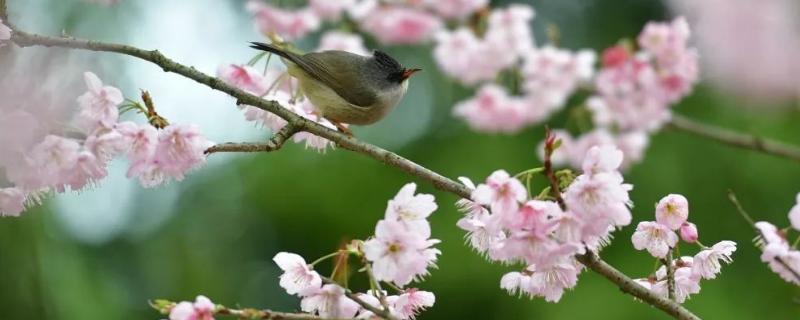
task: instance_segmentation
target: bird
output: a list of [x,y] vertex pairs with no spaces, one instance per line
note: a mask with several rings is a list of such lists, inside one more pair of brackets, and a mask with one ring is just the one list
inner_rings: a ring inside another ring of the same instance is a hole
[[302,54],[295,53],[272,44],[251,41],[251,48],[276,54],[281,57],[290,75],[298,79],[300,89],[314,107],[315,114],[328,120],[344,133],[352,136],[352,131],[342,124],[367,125],[380,121],[396,106],[406,93],[410,77],[422,69],[416,68],[406,68],[388,54],[379,50],[373,51],[372,56],[364,56],[346,51],[332,50]]

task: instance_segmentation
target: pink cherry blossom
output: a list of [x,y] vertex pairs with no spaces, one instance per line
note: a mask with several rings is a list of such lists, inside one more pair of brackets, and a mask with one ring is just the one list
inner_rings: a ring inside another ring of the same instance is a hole
[[214,311],[216,307],[211,300],[202,295],[197,297],[194,303],[185,301],[179,302],[176,306],[171,309],[169,316],[169,320],[213,320]]
[[217,76],[226,83],[246,91],[252,94],[259,96],[265,95],[271,83],[269,81],[262,73],[251,66],[230,64],[231,65],[220,65],[217,71]]
[[354,301],[348,298],[344,295],[345,291],[342,287],[334,284],[328,284],[303,298],[301,301],[301,308],[303,311],[318,315],[325,318],[350,318],[354,317],[361,307]]
[[511,293],[519,292],[519,294],[525,294],[532,298],[538,296],[544,297],[547,302],[558,302],[563,294],[564,290],[574,287],[577,283],[577,276],[581,269],[576,266],[576,262],[553,263],[543,268],[531,265],[522,272],[514,272],[504,275],[501,281],[501,288],[505,289]]
[[380,220],[376,226],[375,237],[364,242],[364,256],[373,263],[373,272],[376,280],[383,281],[391,281],[400,286],[408,284],[416,277],[424,276],[428,273],[427,268],[435,262],[436,256],[440,253],[437,249],[429,248],[434,244],[438,243],[438,240],[428,240],[419,233],[409,230],[400,221],[388,220]]
[[80,145],[77,141],[54,135],[48,135],[28,153],[27,159],[32,168],[36,168],[36,176],[32,185],[24,185],[25,189],[32,190],[47,187],[57,187],[61,188],[77,164],[80,149]]
[[521,70],[524,81],[523,86],[527,98],[539,102],[549,112],[562,108],[569,96],[577,89],[578,85],[589,80],[592,76],[595,59],[595,55],[592,51],[584,50],[575,53],[548,45],[544,47],[535,49],[523,56],[524,63]]
[[527,197],[527,191],[520,181],[512,177],[505,170],[497,170],[486,179],[485,184],[478,185],[472,193],[472,199],[476,202],[483,205],[490,205],[492,214],[505,215],[513,214],[518,208],[520,203],[524,201]]
[[430,39],[436,31],[442,28],[442,22],[438,17],[423,11],[410,8],[395,6],[385,6],[374,10],[361,21],[361,28],[366,31],[372,34],[380,41],[386,44],[414,44],[426,41]]
[[413,289],[408,289],[397,297],[393,304],[396,314],[402,319],[415,319],[417,314],[425,309],[433,306],[435,302],[435,296],[432,292],[424,291],[412,288]]
[[604,50],[602,54],[602,66],[608,68],[612,68],[619,67],[623,65],[627,62],[631,55],[627,48],[622,45],[618,45],[616,46],[610,47]]
[[[506,56],[515,59],[532,49],[534,42],[530,22],[534,16],[534,10],[530,5],[520,4],[512,4],[505,8],[495,9],[490,13],[487,30],[485,36],[488,42],[494,45],[499,45],[507,51]],[[507,57],[497,56],[492,58],[504,60]]]
[[[433,52],[434,57],[441,71],[467,85],[474,85],[480,82],[493,80],[500,71],[509,67],[517,57],[512,52],[510,58],[497,59],[502,55],[510,55],[504,49],[508,45],[493,45],[483,39],[479,39],[471,30],[465,27],[460,27],[453,31],[443,30],[436,33],[434,37],[436,43]],[[485,59],[486,56],[496,57],[493,59]]]
[[100,126],[108,128],[114,125],[117,121],[119,114],[117,106],[123,102],[124,98],[120,90],[111,86],[104,86],[100,79],[93,73],[89,72],[84,72],[84,78],[88,91],[77,99],[80,109],[78,116],[81,124],[90,131],[94,130],[96,127]]
[[363,39],[360,35],[338,31],[327,31],[322,36],[320,40],[319,46],[316,51],[337,50],[345,51],[365,56],[369,55],[369,52],[364,45]]
[[791,224],[794,229],[796,230],[800,230],[800,194],[799,192],[796,196],[796,201],[795,205],[791,208],[788,216]]
[[679,232],[682,240],[688,243],[695,243],[698,239],[698,231],[696,225],[692,223],[688,222],[684,222],[681,226]]
[[[305,143],[305,147],[314,149],[320,152],[325,152],[329,146],[333,147],[334,143],[327,139],[307,132],[298,132],[292,136],[293,141],[298,143],[303,142]],[[316,122],[331,129],[336,130],[336,127],[328,120],[319,116],[313,112],[313,105],[306,101],[299,105],[296,105],[291,109],[303,117]]]
[[445,18],[458,19],[467,17],[478,10],[487,6],[489,2],[488,0],[425,0],[425,4],[433,9],[436,13]]
[[119,128],[120,133],[130,142],[130,148],[128,153],[129,169],[127,173],[127,177],[138,177],[143,173],[145,168],[154,156],[158,142],[158,132],[156,128],[148,124],[138,124],[128,123]]
[[670,248],[674,247],[678,241],[678,236],[666,226],[655,222],[645,221],[639,223],[632,237],[632,242],[635,249],[640,250],[646,249],[652,256],[659,258],[665,258]]
[[259,31],[267,35],[275,34],[289,41],[298,39],[313,31],[317,30],[320,26],[320,21],[316,14],[311,10],[307,8],[294,11],[279,8],[269,5],[262,1],[251,0],[246,3],[246,8],[254,17],[255,23]]
[[430,237],[430,226],[426,218],[437,209],[434,196],[429,194],[415,194],[416,188],[416,183],[409,183],[402,187],[395,197],[388,202],[385,214],[385,219],[399,221],[403,224],[410,230],[414,232],[419,232],[422,237],[426,238]]
[[631,216],[629,208],[630,200],[628,193],[633,186],[623,183],[619,173],[598,173],[590,176],[585,174],[577,177],[564,194],[564,199],[567,207],[585,223],[583,232],[585,240],[596,237],[602,237],[608,232],[608,228],[614,226],[624,226],[630,224]]
[[[86,151],[81,151],[76,158],[75,167],[67,173],[64,178],[64,184],[68,185],[72,191],[81,190],[86,185],[92,184],[106,177],[107,175],[107,171],[104,162],[97,158],[93,153]],[[64,187],[58,185],[55,189],[59,192],[64,192]]]
[[25,209],[26,193],[18,188],[10,187],[12,188],[0,188],[0,217],[7,216],[19,216],[24,209]]
[[501,278],[500,283],[500,287],[505,290],[510,294],[520,294],[518,295],[526,294],[531,297],[535,295],[535,292],[532,292],[530,283],[532,279],[532,270],[527,269],[522,272],[511,272],[506,274]]
[[186,172],[205,164],[206,158],[204,151],[214,144],[207,140],[200,132],[199,128],[195,125],[175,125],[173,124],[159,131],[158,143],[155,154],[155,159],[159,164],[161,171],[168,176],[173,178],[179,181],[183,179]]
[[320,18],[325,20],[329,20],[333,21],[339,19],[343,11],[347,8],[355,4],[355,0],[309,0],[308,3],[310,9],[314,14]]
[[273,260],[284,272],[280,277],[280,286],[286,290],[288,294],[303,296],[320,289],[322,285],[322,280],[318,273],[312,270],[302,257],[293,253],[281,252],[276,254]]
[[513,133],[518,131],[528,124],[528,116],[529,110],[524,100],[508,96],[507,92],[501,87],[494,84],[488,84],[481,87],[473,98],[459,103],[453,108],[453,114],[458,117],[462,118],[475,130],[486,132],[494,132]]
[[93,154],[101,161],[106,162],[120,155],[129,149],[129,142],[117,128],[122,126],[135,125],[132,123],[126,123],[124,124],[116,123],[113,128],[106,128],[102,127],[98,128],[88,136],[84,142],[84,148],[88,150]]
[[721,266],[720,261],[730,264],[732,260],[731,256],[736,249],[736,243],[732,241],[720,241],[711,247],[703,250],[694,256],[692,264],[692,272],[697,275],[705,279],[714,279],[721,270]]
[[[699,286],[700,277],[693,274],[691,268],[687,267],[677,268],[674,273],[675,285],[675,298],[678,303],[682,303],[686,301],[691,294],[696,294],[700,292],[700,284]],[[658,281],[651,289],[663,297],[668,297],[668,284],[666,279]]]
[[660,199],[656,206],[656,221],[666,226],[672,230],[678,230],[688,218],[689,212],[689,206],[688,201],[684,196],[677,194],[670,194]]
[[593,175],[591,174],[616,172],[622,163],[623,159],[623,152],[614,146],[612,145],[602,145],[598,146],[595,146],[589,149],[584,159],[582,167],[584,174]]
[[[4,24],[2,19],[0,19],[0,42],[10,40],[12,32],[12,31],[9,27]],[[2,45],[1,43],[0,46]]]

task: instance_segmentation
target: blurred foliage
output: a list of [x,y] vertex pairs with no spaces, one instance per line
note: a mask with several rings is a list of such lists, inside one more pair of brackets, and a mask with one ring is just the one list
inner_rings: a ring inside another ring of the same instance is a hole
[[[148,213],[149,194],[139,193],[127,231],[104,243],[86,244],[65,230],[49,205],[34,209],[17,219],[0,219],[0,319],[156,319],[160,316],[147,306],[148,299],[190,300],[202,293],[218,303],[292,311],[299,308],[299,301],[278,288],[278,270],[270,259],[279,251],[297,252],[310,260],[333,251],[345,240],[370,236],[388,201],[404,183],[415,180],[400,172],[355,153],[337,150],[320,155],[291,144],[279,152],[211,158],[211,166],[193,174],[178,187],[180,195],[172,216],[153,229],[137,230],[137,221]],[[686,194],[691,203],[690,219],[698,226],[703,243],[727,239],[740,244],[733,261],[716,280],[702,282],[702,291],[685,304],[701,317],[711,319],[796,319],[800,314],[799,289],[779,279],[758,259],[759,253],[751,244],[754,234],[725,198],[726,189],[734,189],[754,217],[788,226],[786,215],[800,189],[800,166],[795,162],[723,146],[679,132],[666,130],[654,136],[645,160],[627,173],[626,180],[633,184],[634,222],[653,219],[653,203],[668,193]],[[531,128],[513,136],[477,134],[449,114],[453,103],[472,93],[436,72],[429,47],[387,48],[402,60],[422,66],[426,71],[411,84],[409,95],[394,116],[369,128],[355,128],[356,135],[379,145],[393,145],[392,150],[448,177],[467,176],[479,181],[499,167],[515,173],[539,164],[534,149],[543,136],[543,127]],[[442,240],[439,266],[420,287],[437,293],[437,304],[420,319],[667,319],[660,312],[627,296],[596,274],[583,273],[575,290],[566,293],[559,304],[510,296],[499,288],[499,278],[511,268],[488,263],[463,244],[463,233],[454,225],[459,215],[452,204],[456,198],[420,181],[420,191],[435,194],[440,208],[431,218],[434,237]],[[547,23],[558,25],[563,47],[601,49],[625,37],[634,37],[646,21],[667,19],[671,14],[658,2],[633,0],[607,1],[541,1],[532,1],[537,13],[534,26],[540,43],[544,42]],[[675,108],[677,112],[705,122],[754,133],[800,145],[800,112],[764,112],[754,108],[746,109],[703,84]],[[109,30],[128,28],[141,16],[124,0],[120,7],[105,8],[72,1],[51,0],[55,26],[69,27],[85,16],[105,16]],[[633,225],[616,233],[616,241],[601,253],[606,260],[632,277],[647,276],[654,264],[646,253],[634,251],[629,241]],[[549,126],[564,127],[569,111],[550,119]],[[404,127],[423,127],[417,136],[407,137]],[[430,112],[423,123],[416,123],[415,114]],[[397,143],[395,136],[406,137],[409,143]],[[329,265],[321,265],[321,273],[330,272]],[[696,251],[684,245],[684,254]],[[104,54],[96,59],[117,59]]]

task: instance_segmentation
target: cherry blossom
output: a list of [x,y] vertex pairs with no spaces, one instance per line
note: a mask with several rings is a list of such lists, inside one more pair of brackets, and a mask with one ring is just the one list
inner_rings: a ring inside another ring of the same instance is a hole
[[418,232],[410,230],[401,222],[394,220],[382,220],[377,223],[375,231],[375,237],[364,242],[364,256],[373,263],[373,272],[376,279],[382,281],[391,281],[399,286],[403,286],[409,283],[416,277],[424,276],[428,273],[427,268],[435,262],[437,256],[440,252],[436,249],[430,247],[439,240],[427,239]]
[[462,118],[474,129],[486,132],[497,132],[512,133],[521,130],[524,126],[528,124],[528,117],[529,109],[525,101],[514,97],[510,97],[506,91],[501,87],[494,84],[488,84],[481,87],[473,98],[465,101],[460,102],[453,108],[453,114],[458,117]]
[[673,230],[678,230],[687,220],[689,213],[689,205],[687,200],[684,196],[677,194],[670,194],[660,199],[656,206],[656,221],[668,227]]
[[371,33],[380,41],[386,44],[413,44],[426,41],[430,39],[436,31],[442,27],[442,22],[438,17],[420,10],[396,6],[384,6],[376,9],[369,13],[361,22],[361,28],[366,31]]
[[466,17],[480,9],[485,7],[489,4],[489,0],[424,0],[426,5],[432,8],[439,15],[446,18],[458,19]]
[[335,20],[339,19],[343,11],[347,8],[355,4],[355,0],[309,0],[308,3],[310,10],[317,16],[322,19],[327,20]]
[[79,116],[79,120],[90,132],[99,126],[108,128],[117,122],[119,115],[117,107],[124,99],[120,90],[111,86],[104,86],[100,79],[93,73],[89,72],[84,72],[84,78],[88,91],[77,99],[80,109]]
[[211,300],[204,296],[200,295],[196,299],[194,303],[183,301],[175,305],[170,311],[169,316],[169,320],[214,320],[213,314],[216,307]]
[[280,277],[280,286],[286,290],[288,294],[303,296],[320,289],[322,285],[322,281],[320,275],[310,267],[302,257],[293,253],[281,252],[276,254],[273,260],[284,272]]
[[231,65],[221,65],[217,71],[217,76],[226,83],[246,91],[252,94],[259,96],[266,94],[270,84],[268,80],[262,73],[251,66],[230,64]]
[[430,226],[426,218],[437,209],[434,196],[429,194],[415,194],[416,188],[416,183],[409,183],[402,187],[395,197],[388,202],[385,214],[385,218],[389,220],[396,220],[406,225],[409,230],[420,233],[423,238],[430,237]]
[[364,42],[362,37],[356,34],[337,31],[328,31],[323,34],[320,40],[319,45],[316,51],[333,50],[337,50],[346,51],[357,54],[367,56],[369,52],[364,45]]
[[512,177],[504,170],[497,170],[487,177],[485,184],[478,185],[472,192],[472,199],[476,202],[483,205],[490,205],[493,213],[498,215],[513,214],[518,208],[520,203],[524,201],[527,197],[527,191],[520,181]]
[[569,96],[574,92],[578,85],[589,80],[593,74],[593,67],[595,60],[595,55],[592,51],[584,50],[573,53],[567,50],[559,49],[549,45],[532,50],[523,57],[524,62],[521,71],[524,81],[523,87],[527,98],[537,102],[549,112],[561,109]]
[[321,22],[315,13],[310,9],[306,8],[294,11],[274,7],[261,1],[251,0],[246,3],[246,8],[254,17],[255,23],[260,32],[264,33],[265,35],[276,34],[287,40],[293,40],[301,38],[310,32],[317,30],[320,26]]
[[796,203],[791,209],[788,215],[791,224],[794,229],[800,231],[800,193],[798,193],[796,197]]
[[709,248],[703,250],[694,256],[692,264],[692,272],[697,275],[705,279],[714,279],[721,270],[721,266],[720,261],[730,264],[732,260],[731,256],[736,249],[736,243],[731,241],[721,241]]
[[12,188],[0,188],[0,217],[7,216],[19,216],[25,208],[26,195],[24,191],[23,191],[18,188],[10,187]]
[[665,258],[670,248],[674,247],[678,241],[678,236],[666,226],[655,222],[645,221],[639,223],[632,237],[632,242],[636,250],[646,250],[653,256],[659,258]]
[[[696,294],[700,292],[700,287],[699,283],[700,277],[692,273],[692,267],[679,267],[674,271],[675,291],[675,300],[679,303],[685,302],[691,294]],[[668,297],[668,282],[665,277],[664,279],[657,282],[653,285],[651,290],[657,293],[663,297]]]
[[167,175],[179,181],[183,179],[186,172],[205,164],[205,150],[212,146],[213,142],[208,141],[200,132],[199,128],[195,125],[171,125],[159,131],[158,144],[156,148],[155,159],[159,164],[162,171]]
[[342,287],[334,284],[327,284],[304,297],[301,301],[301,308],[303,311],[318,315],[325,318],[350,318],[354,317],[361,307],[354,301],[348,298],[344,295],[345,291]]
[[424,291],[411,288],[399,295],[393,302],[394,312],[402,319],[415,319],[417,314],[425,309],[433,306],[435,302],[435,295],[431,292]]

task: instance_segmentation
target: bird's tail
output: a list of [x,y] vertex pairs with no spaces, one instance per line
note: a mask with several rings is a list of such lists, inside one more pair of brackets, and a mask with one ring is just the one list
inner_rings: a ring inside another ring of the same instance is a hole
[[281,57],[293,62],[297,63],[299,57],[295,54],[287,51],[277,46],[270,44],[259,42],[250,42],[251,46],[249,47],[259,50],[269,52],[276,54]]

